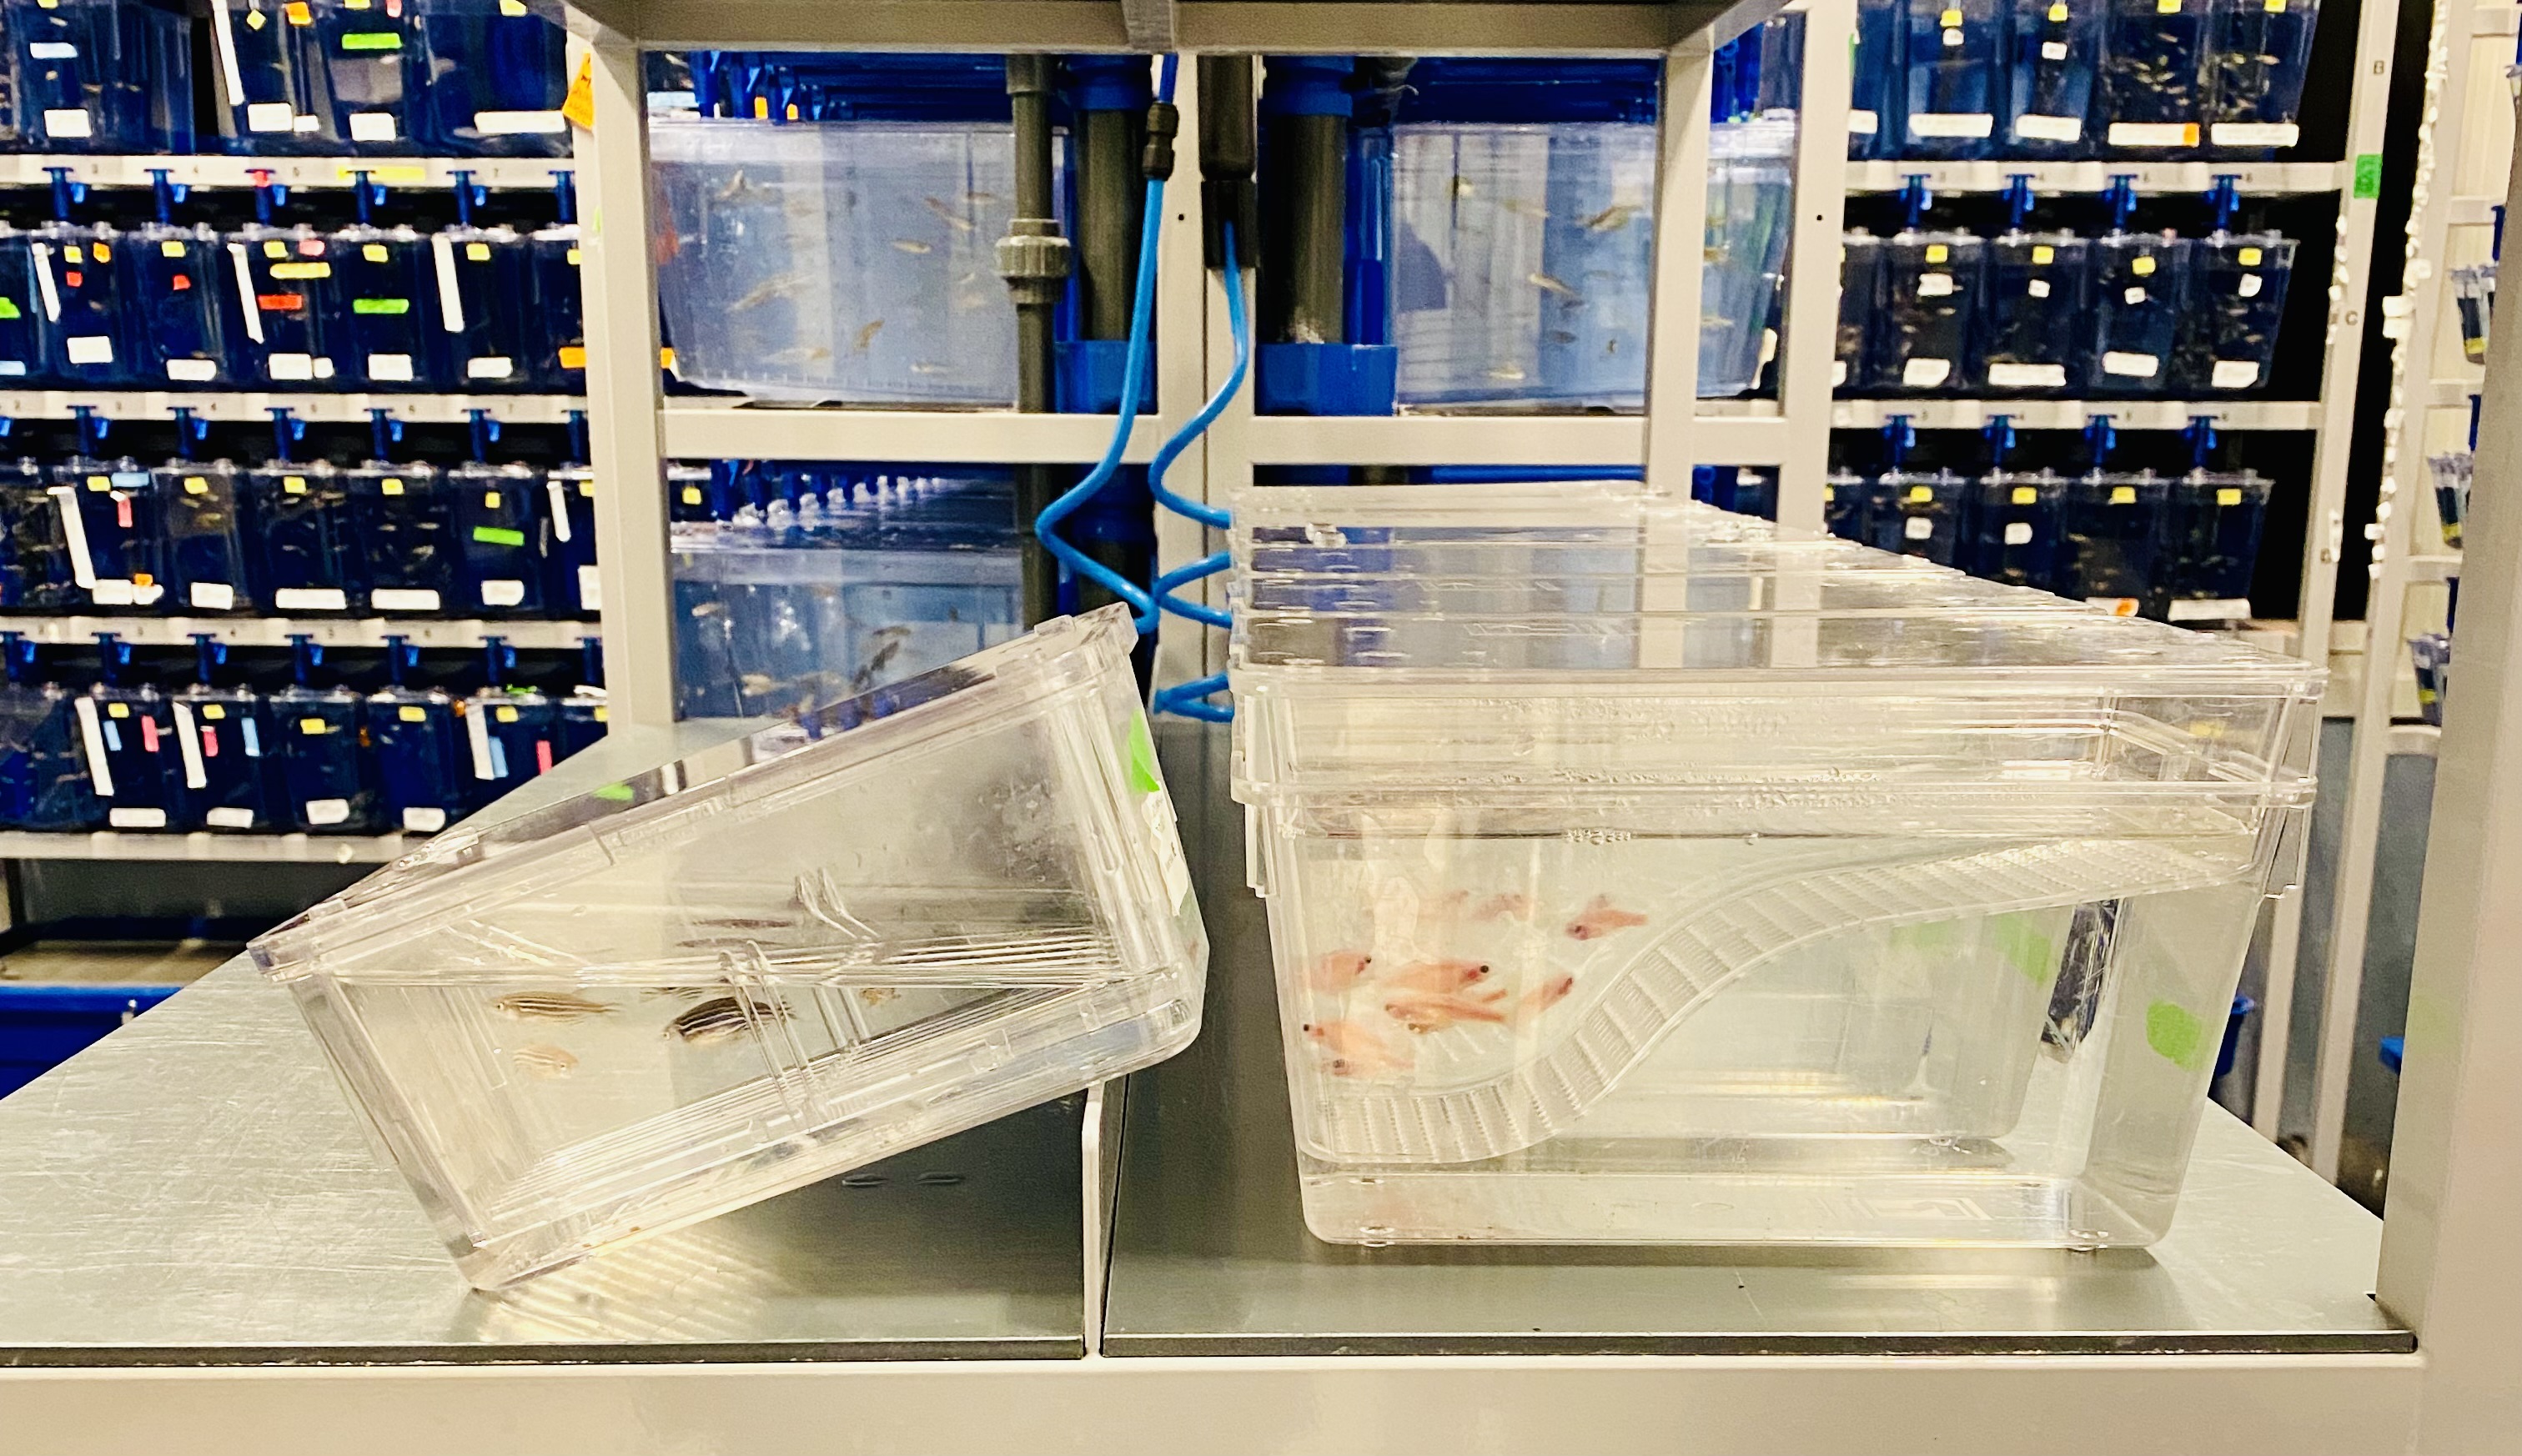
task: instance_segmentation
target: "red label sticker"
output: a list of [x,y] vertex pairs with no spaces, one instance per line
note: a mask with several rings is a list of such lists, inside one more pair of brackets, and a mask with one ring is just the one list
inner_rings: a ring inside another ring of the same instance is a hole
[[156,721],[153,717],[143,715],[140,720],[144,751],[153,754],[160,752],[160,736]]
[[218,757],[218,746],[217,729],[204,726],[200,730],[202,755],[206,759]]
[[537,773],[547,773],[552,769],[554,761],[551,743],[547,740],[537,740],[536,744],[536,754],[537,766]]
[[190,290],[193,284],[189,275],[180,273],[173,276],[171,283],[172,291],[179,293]]
[[290,293],[286,294],[258,294],[256,301],[258,308],[263,311],[278,312],[293,312],[305,307],[305,297],[302,294]]

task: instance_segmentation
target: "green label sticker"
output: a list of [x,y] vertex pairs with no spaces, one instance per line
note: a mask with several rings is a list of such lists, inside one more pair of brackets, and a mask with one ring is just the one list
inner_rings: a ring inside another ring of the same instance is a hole
[[347,52],[376,52],[398,51],[402,46],[402,39],[398,32],[351,32],[341,35],[342,49]]
[[402,315],[410,312],[411,301],[407,299],[353,299],[352,304],[352,313],[360,315]]
[[20,307],[14,301],[6,298],[0,298],[0,320],[17,320],[23,317]]
[[478,542],[522,547],[526,542],[525,534],[519,530],[482,526],[476,526],[472,532],[472,539]]
[[1159,770],[1157,757],[1145,716],[1143,712],[1134,715],[1128,748],[1130,777],[1133,788],[1142,793],[1160,792],[1164,786]]
[[2157,1001],[2148,1006],[2145,1022],[2147,1043],[2155,1052],[2181,1068],[2193,1071],[2200,1069],[2216,1044],[2210,1040],[2207,1028],[2197,1015],[2177,1005],[2167,1001]]
[[2056,947],[2032,916],[2019,913],[1997,916],[1991,924],[1997,950],[2015,969],[2036,984],[2046,984],[2054,973],[2057,962]]
[[2356,158],[2353,184],[2353,197],[2359,200],[2378,199],[2381,184],[2382,159],[2380,153],[2360,154]]
[[598,788],[592,791],[592,796],[600,801],[619,803],[630,803],[634,797],[634,790],[628,783],[612,783]]

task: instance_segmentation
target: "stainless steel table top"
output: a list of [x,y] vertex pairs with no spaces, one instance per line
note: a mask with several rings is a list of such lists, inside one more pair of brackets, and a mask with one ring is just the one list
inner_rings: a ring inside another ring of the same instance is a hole
[[[756,1360],[1073,1357],[1083,1354],[1080,1100],[1056,1103],[677,1233],[661,1236],[492,1295],[466,1287],[401,1179],[373,1152],[288,995],[238,959],[0,1104],[0,1365]],[[653,743],[591,750],[499,806],[501,813],[604,781],[617,765],[661,759]],[[725,732],[696,728],[675,744],[682,752]]]
[[2381,1223],[2219,1108],[2208,1109],[2173,1231],[2153,1248],[2099,1251],[1439,1246],[1352,1247],[1315,1241],[1302,1224],[1264,912],[1243,882],[1241,811],[1229,800],[1224,733],[1171,730],[1160,739],[1214,948],[1202,1036],[1185,1055],[1133,1080],[1102,1348],[1111,1355],[1565,1353],[2401,1352],[2413,1343],[2369,1298]]

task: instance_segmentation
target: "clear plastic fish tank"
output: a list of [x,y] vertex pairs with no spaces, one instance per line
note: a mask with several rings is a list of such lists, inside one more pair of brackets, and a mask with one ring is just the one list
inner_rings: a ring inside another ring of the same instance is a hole
[[1236,508],[1235,794],[1246,807],[1252,884],[1267,902],[1306,1222],[1318,1238],[1341,1243],[1664,1243],[2145,1245],[2169,1228],[2237,979],[2262,906],[2295,871],[2321,672],[2294,659],[1608,484],[1426,492],[1372,488],[1246,493]]
[[2187,243],[2188,280],[2172,370],[2173,387],[2188,393],[2217,394],[2263,389],[2267,385],[2273,364],[2297,243],[2275,232],[2232,233],[2221,231]]
[[1889,393],[1948,393],[1977,387],[1980,377],[1974,352],[1984,277],[1985,241],[1966,232],[1905,230],[1882,243],[1877,305],[1869,324],[1868,359],[1873,390]]
[[2005,45],[2011,14],[2002,0],[1906,0],[1905,35],[1903,157],[1963,159],[1989,156],[1998,114],[2005,97]]
[[1015,394],[1015,312],[994,256],[1012,211],[1013,132],[1005,122],[772,122],[677,115],[653,119],[649,149],[659,203],[655,223],[661,307],[680,379],[769,399],[878,404],[1009,405]]
[[548,807],[461,826],[253,943],[258,967],[291,990],[379,1150],[404,1173],[468,1281],[488,1290],[729,1210],[1153,1063],[1186,1046],[1198,1027],[1207,947],[1132,673],[1126,611],[1050,621],[1029,635],[877,693],[838,702]]
[[2028,232],[2017,228],[1989,239],[1984,303],[1982,353],[1985,384],[1992,391],[2055,394],[2081,386],[2090,368],[2089,243],[2069,232]]
[[[1479,408],[1641,410],[1645,399],[1647,330],[1654,257],[1657,134],[1653,124],[1591,121],[1547,123],[1405,123],[1394,127],[1394,256],[1391,266],[1398,402],[1403,410]],[[1793,119],[1765,118],[1717,124],[1711,131],[1699,368],[1702,398],[1740,396],[1756,386],[1764,340],[1792,228]]]
[[2100,0],[2012,0],[2002,132],[2008,156],[2054,159],[2078,156],[2084,148],[2094,78],[2098,69],[2103,11]]
[[2446,545],[2459,550],[2463,543],[2463,529],[2471,488],[2474,464],[2472,452],[2465,450],[2455,450],[2429,455],[2427,459],[2441,533]]
[[2484,364],[2487,352],[2499,264],[2496,260],[2481,264],[2452,268],[2448,272],[2453,288],[2463,360],[2474,364]]

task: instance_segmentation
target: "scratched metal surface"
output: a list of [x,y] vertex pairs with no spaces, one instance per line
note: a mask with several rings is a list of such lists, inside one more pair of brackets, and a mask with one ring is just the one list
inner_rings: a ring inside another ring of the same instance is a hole
[[[874,1165],[879,1187],[831,1180],[488,1295],[463,1284],[403,1182],[372,1151],[289,998],[239,958],[0,1104],[0,1365],[1075,1357],[1082,1352],[1080,1100],[1056,1103]],[[534,797],[598,784],[627,765],[660,761],[653,744],[565,764]],[[677,753],[726,734],[698,728],[677,737]],[[961,1174],[942,1186],[921,1173]]]
[[2398,1352],[2413,1344],[2370,1300],[2380,1222],[2217,1107],[2209,1107],[2172,1233],[2150,1250],[1809,1250],[1337,1246],[1314,1241],[1301,1222],[1263,907],[1244,887],[1240,811],[1228,800],[1225,733],[1183,730],[1159,736],[1214,948],[1202,1038],[1185,1055],[1134,1079],[1102,1346],[1107,1354],[1577,1353]]

